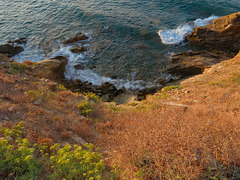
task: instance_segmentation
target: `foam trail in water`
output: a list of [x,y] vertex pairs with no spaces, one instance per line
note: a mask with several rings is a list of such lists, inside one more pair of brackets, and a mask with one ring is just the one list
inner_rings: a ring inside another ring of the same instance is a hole
[[[70,80],[74,80],[79,79],[83,82],[88,82],[92,84],[93,85],[100,85],[107,82],[114,84],[118,90],[124,86],[127,89],[137,90],[138,89],[143,89],[149,87],[153,87],[154,83],[144,81],[140,80],[132,80],[132,81],[121,79],[113,79],[109,77],[99,76],[98,74],[87,68],[83,70],[77,69],[74,68],[75,65],[82,64],[82,65],[87,64],[87,63],[92,56],[92,55],[87,52],[79,53],[72,53],[70,49],[71,49],[72,46],[60,45],[59,49],[54,51],[47,57],[44,52],[44,51],[39,48],[34,48],[30,47],[28,43],[24,46],[24,51],[17,55],[16,55],[11,59],[13,59],[19,62],[23,62],[25,60],[30,60],[36,62],[38,62],[42,60],[47,59],[53,58],[57,56],[65,56],[68,58],[68,62],[66,66],[65,77]],[[89,44],[85,44],[86,42],[84,44],[85,47],[89,47]],[[77,43],[81,46],[83,45],[79,43]]]
[[147,87],[153,87],[154,85],[153,83],[140,80],[136,80],[130,81],[122,79],[113,79],[109,77],[99,76],[98,74],[87,68],[83,70],[77,69],[74,68],[74,65],[86,63],[91,56],[86,52],[82,53],[72,53],[70,50],[71,46],[61,46],[59,50],[54,52],[51,56],[52,58],[56,56],[64,56],[68,57],[68,62],[66,66],[65,77],[69,80],[74,80],[79,79],[83,82],[88,82],[92,84],[93,85],[100,85],[106,82],[108,82],[114,84],[118,90],[124,86],[127,89],[132,89],[134,90],[139,89],[143,89]]
[[215,16],[213,15],[209,17],[204,19],[196,19],[192,24],[188,23],[186,23],[177,27],[176,29],[170,30],[160,30],[158,31],[158,35],[159,35],[163,44],[178,44],[185,40],[186,35],[191,33],[196,27],[204,26],[211,23],[214,19],[218,18],[218,16]]

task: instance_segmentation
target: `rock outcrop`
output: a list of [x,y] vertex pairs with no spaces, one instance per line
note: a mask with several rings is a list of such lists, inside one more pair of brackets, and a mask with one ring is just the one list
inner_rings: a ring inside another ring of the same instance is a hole
[[123,93],[123,91],[122,89],[118,89],[112,84],[108,82],[105,83],[101,85],[94,85],[88,82],[82,82],[81,80],[77,79],[77,80],[70,82],[69,81],[68,87],[72,89],[73,91],[80,92],[93,92],[99,96],[102,97],[103,101],[111,101],[118,95]]
[[19,39],[14,39],[10,40],[5,44],[0,45],[0,53],[3,54],[4,54],[9,57],[9,58],[14,56],[18,54],[23,51],[24,51],[24,50],[23,46],[20,46],[26,44],[27,40],[26,38],[17,38]]
[[49,60],[45,60],[41,61],[34,65],[32,65],[32,69],[31,75],[32,73],[35,77],[36,76],[53,80],[59,82],[61,82],[64,78],[65,67],[68,61],[69,60],[65,57],[61,56],[58,56],[54,58]]
[[200,74],[205,70],[203,69],[208,68],[215,64],[220,62],[224,60],[230,59],[234,57],[227,53],[221,52],[213,52],[204,51],[200,52],[185,52],[173,55],[168,59],[165,70],[166,73],[175,74],[183,76],[188,76],[193,75]]
[[17,54],[18,54],[24,50],[25,49],[21,46],[16,45],[13,43],[8,43],[6,44],[0,45],[0,53],[3,54],[7,55],[8,57],[12,57],[16,55]]
[[240,48],[240,12],[237,13],[221,17],[213,21],[213,23],[209,25],[197,28],[195,28],[193,32],[189,35],[187,37],[188,40],[195,43],[200,44],[205,46],[219,49],[224,50],[224,49],[235,52],[238,52]]
[[239,82],[239,77],[238,77],[240,70],[240,51],[235,57],[229,60],[224,61],[214,65],[210,68],[206,69],[202,74],[194,76],[185,80],[180,83],[182,87],[183,86],[190,86],[195,83],[197,82],[199,84],[213,83],[213,84],[217,82],[217,83],[222,82],[223,84],[229,82],[227,81],[233,82],[235,77],[235,81]]
[[81,32],[79,33],[78,33],[74,36],[69,38],[61,43],[64,44],[68,44],[80,41],[81,40],[85,40],[89,38],[89,37],[84,34]]

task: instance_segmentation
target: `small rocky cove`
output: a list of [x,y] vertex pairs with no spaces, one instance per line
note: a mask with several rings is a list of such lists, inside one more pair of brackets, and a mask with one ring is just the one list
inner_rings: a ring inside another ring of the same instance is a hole
[[[183,78],[203,73],[204,70],[219,62],[233,58],[238,52],[240,48],[240,12],[215,19],[212,24],[194,29],[192,33],[187,36],[185,41],[187,41],[201,45],[207,48],[207,50],[196,52],[185,52],[172,55],[167,59],[164,73],[170,74],[180,78]],[[103,101],[115,101],[120,98],[125,100],[121,101],[121,103],[125,103],[130,100],[144,100],[147,94],[153,94],[168,84],[171,80],[160,77],[156,77],[156,85],[152,87],[139,90],[131,90],[124,87],[118,89],[112,84],[108,82],[104,83],[100,86],[92,84],[88,82],[83,82],[79,79],[71,80],[66,79],[64,75],[66,65],[68,62],[68,58],[63,56],[57,56],[48,60],[44,60],[37,63],[30,63],[30,67],[27,72],[30,75],[53,80],[76,92],[93,92],[102,98]],[[4,44],[0,45],[0,53],[5,55],[10,58],[23,51],[24,51],[23,45],[27,42],[27,38],[18,38],[20,39],[10,40]],[[70,50],[73,53],[80,53],[88,51],[87,47],[74,44],[75,42],[87,40],[89,37],[85,34],[80,32],[74,36],[67,39],[61,42],[63,44],[69,45],[73,44]],[[79,64],[74,66],[74,68],[83,70],[85,67]],[[95,67],[87,67],[91,69]]]

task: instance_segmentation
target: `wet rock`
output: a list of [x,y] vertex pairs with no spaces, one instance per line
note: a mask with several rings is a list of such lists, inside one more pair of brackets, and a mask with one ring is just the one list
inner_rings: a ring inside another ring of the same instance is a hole
[[78,44],[74,45],[74,46],[70,48],[70,51],[74,53],[81,53],[87,51],[87,48],[83,46],[80,46]]
[[156,79],[155,83],[158,84],[165,85],[166,83],[166,79],[162,78],[164,77],[160,77]]
[[21,44],[26,44],[27,42],[27,38],[19,38],[17,39],[9,40],[8,43],[12,43]]
[[208,68],[215,64],[216,64],[224,60],[230,59],[232,57],[230,54],[218,51],[213,52],[203,51],[201,52],[185,52],[173,55],[166,63],[166,67],[164,71],[166,73],[175,74],[185,76],[200,74],[204,71],[205,68]]
[[4,54],[9,57],[12,57],[18,54],[23,51],[24,51],[24,48],[21,46],[16,45],[13,43],[9,43],[1,45],[0,46],[0,53],[3,54]]
[[91,70],[96,68],[96,66],[94,65],[89,65],[88,68],[91,69]]
[[234,52],[238,52],[240,48],[240,12],[221,17],[213,21],[213,23],[209,25],[197,28],[195,28],[193,32],[189,35],[187,37],[188,40],[195,43],[214,48],[223,49],[229,50]]
[[81,32],[79,33],[78,33],[74,36],[69,38],[61,43],[64,44],[68,44],[80,41],[81,40],[85,40],[89,38],[89,37],[84,34]]
[[54,80],[60,82],[64,79],[64,77],[65,67],[68,61],[69,60],[65,57],[61,56],[58,56],[54,58],[49,60],[44,60],[37,63],[37,65],[33,65],[31,74],[35,76],[44,78]]
[[74,68],[79,70],[83,70],[85,68],[84,65],[78,64],[73,66],[75,67]]

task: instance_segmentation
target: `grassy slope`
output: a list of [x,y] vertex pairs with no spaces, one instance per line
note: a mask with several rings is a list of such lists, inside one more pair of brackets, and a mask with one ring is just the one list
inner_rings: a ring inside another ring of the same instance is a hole
[[229,60],[214,66],[203,74],[182,82],[182,88],[167,88],[139,103],[133,103],[119,107],[96,104],[94,113],[86,118],[81,115],[78,106],[79,101],[83,100],[84,96],[59,88],[52,81],[32,77],[23,73],[17,73],[7,66],[0,66],[0,122],[2,126],[10,126],[15,123],[24,120],[27,131],[25,135],[31,142],[48,143],[58,142],[63,145],[67,143],[82,143],[75,138],[81,137],[100,146],[106,158],[106,162],[111,166],[116,162],[119,166],[120,177],[129,179],[140,176],[144,179],[181,179],[195,179],[204,173],[203,179],[214,177],[220,178],[237,176],[240,159],[240,138],[239,134],[240,124],[240,91],[240,57],[236,56],[233,60]]

